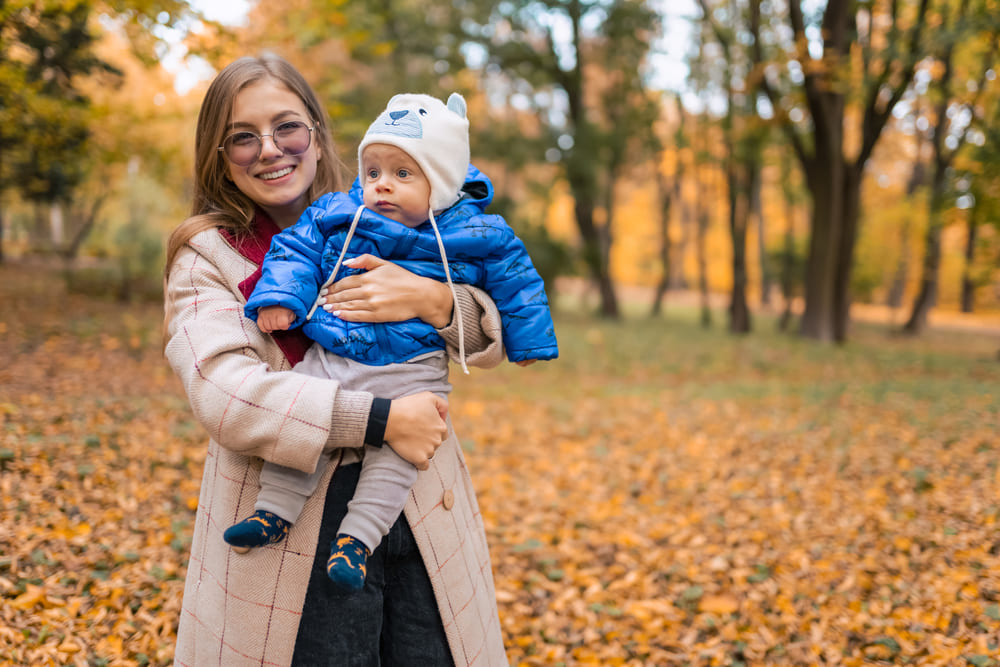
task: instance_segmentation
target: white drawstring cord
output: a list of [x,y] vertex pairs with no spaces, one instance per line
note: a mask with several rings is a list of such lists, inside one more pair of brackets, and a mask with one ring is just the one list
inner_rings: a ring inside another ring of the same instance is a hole
[[[443,264],[447,282],[453,298],[455,316],[457,320],[459,341],[459,355],[462,369],[465,374],[470,374],[465,359],[464,333],[462,316],[456,291],[452,281],[446,253],[432,210],[429,210],[429,218],[437,241]],[[364,209],[363,205],[358,207],[344,242],[344,246],[330,275],[320,288],[320,293],[334,281],[355,232],[359,220]],[[311,318],[319,304],[320,296],[318,295],[316,300],[306,317],[307,322]]]
[[429,210],[429,217],[438,245],[443,263],[447,283],[452,294],[454,306],[454,311],[458,326],[459,346],[459,355],[462,369],[464,373],[468,375],[469,373],[465,358],[464,335],[462,316],[456,291],[451,276],[447,257],[442,239],[439,232],[433,212],[433,210]]
[[309,321],[318,306],[322,294],[322,290],[329,286],[334,280],[341,265],[348,248],[349,244],[352,239],[359,220],[364,209],[364,205],[360,205],[357,209],[345,240],[343,248],[332,272],[325,282],[321,285],[314,303],[307,315],[305,320]]

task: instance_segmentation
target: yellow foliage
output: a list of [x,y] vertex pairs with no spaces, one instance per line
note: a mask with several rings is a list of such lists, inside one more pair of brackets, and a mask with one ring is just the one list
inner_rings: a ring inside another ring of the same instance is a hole
[[[886,371],[876,362],[862,379],[841,367],[847,351],[831,351],[795,376],[792,395],[764,391],[768,366],[780,365],[792,346],[774,352],[770,364],[740,364],[747,338],[697,358],[658,339],[631,363],[633,327],[557,318],[565,357],[558,362],[456,376],[450,411],[473,476],[489,540],[507,655],[514,665],[768,665],[983,664],[1000,653],[1000,541],[998,537],[996,368],[983,362],[974,380],[989,389],[949,408],[948,396],[888,393],[874,401],[860,387],[883,386]],[[128,307],[62,294],[46,274],[0,264],[0,299],[5,305],[0,345],[17,352],[0,369],[0,665],[170,665],[206,440],[153,336],[162,313],[158,304]],[[898,370],[916,388],[948,371],[937,360],[929,367]],[[745,385],[756,391],[717,398],[691,397],[699,388]],[[839,382],[846,388],[829,399],[805,397]],[[973,380],[948,378],[950,391]]]

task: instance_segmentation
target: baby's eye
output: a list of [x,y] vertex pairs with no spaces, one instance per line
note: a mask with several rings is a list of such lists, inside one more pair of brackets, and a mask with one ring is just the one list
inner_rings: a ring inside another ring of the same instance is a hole
[[397,171],[397,176],[400,178],[404,178],[404,179],[411,175],[409,170],[405,168],[402,168]]
[[369,180],[374,180],[378,178],[379,173],[377,169],[371,169],[367,170],[366,175]]

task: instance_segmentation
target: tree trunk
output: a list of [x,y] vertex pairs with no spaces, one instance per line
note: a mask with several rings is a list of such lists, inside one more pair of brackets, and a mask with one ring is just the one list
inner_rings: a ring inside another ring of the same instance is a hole
[[767,253],[765,229],[765,221],[762,204],[762,179],[760,175],[758,166],[758,175],[753,181],[754,185],[751,194],[751,210],[753,219],[757,222],[758,229],[757,238],[759,268],[761,276],[761,305],[770,306],[773,279],[767,261]]
[[685,290],[689,288],[688,280],[684,268],[684,259],[689,256],[689,248],[691,244],[692,231],[696,224],[695,206],[689,201],[683,199],[679,200],[680,208],[679,222],[681,233],[674,255],[678,261],[672,262],[671,266],[670,287],[674,289]]
[[668,185],[666,177],[658,170],[657,177],[659,208],[659,227],[660,243],[658,255],[661,271],[661,276],[656,286],[650,313],[650,317],[657,317],[661,314],[663,299],[670,286],[671,272],[671,241],[669,232],[671,213],[674,200],[679,191],[680,164],[678,160],[678,168],[675,172],[673,183]]
[[[931,141],[933,149],[933,167],[927,231],[925,238],[925,253],[922,269],[920,289],[909,318],[903,328],[904,334],[919,335],[926,327],[930,309],[936,305],[941,257],[941,233],[944,225],[943,212],[948,170],[953,153],[946,152],[944,137],[948,129],[948,93],[952,75],[952,47],[948,45],[940,57],[942,72],[936,83],[940,95],[935,110],[936,121]],[[959,12],[964,15],[967,5],[964,1]]]
[[838,252],[842,225],[843,161],[839,150],[827,159],[818,159],[807,167],[806,176],[813,199],[811,230],[804,291],[805,306],[800,325],[800,331],[803,336],[826,342],[835,340],[835,317],[836,309],[835,290]]
[[795,235],[794,237],[796,208],[792,193],[790,160],[786,152],[783,152],[780,162],[785,224],[782,258],[779,273],[779,280],[784,304],[783,311],[778,323],[778,329],[783,332],[787,331],[792,317],[792,305],[795,294],[796,276],[795,277],[796,266]]
[[794,295],[795,275],[794,212],[794,207],[790,199],[785,197],[785,210],[786,226],[784,235],[782,263],[781,267],[780,280],[784,304],[784,308],[778,324],[778,329],[783,332],[787,331],[792,317],[792,306]]
[[571,0],[565,7],[570,20],[571,40],[577,59],[572,69],[562,77],[562,84],[567,96],[569,116],[574,130],[574,148],[564,163],[571,192],[574,199],[574,210],[583,245],[583,259],[600,294],[599,314],[607,318],[617,319],[620,315],[616,296],[608,267],[605,261],[601,235],[595,224],[594,217],[597,177],[595,159],[595,136],[587,119],[583,73],[584,67],[581,46],[581,29],[582,5],[579,0]]
[[[608,163],[604,193],[605,224],[598,229],[598,237],[600,244],[600,264],[608,278],[607,283],[607,292],[602,282],[602,309],[601,314],[606,317],[618,318],[619,314],[617,301],[610,276],[611,270],[611,250],[613,242],[613,235],[614,213],[616,205],[616,186],[617,178],[624,156],[622,152],[612,149],[612,155]],[[611,311],[603,309],[605,303],[611,303],[613,307]]]
[[[887,304],[892,310],[902,307],[911,262],[910,240],[912,220],[911,216],[905,216],[900,234],[900,254],[889,290]],[[916,156],[906,190],[907,199],[913,199],[918,191],[927,183],[927,168],[924,160],[925,146],[928,142],[926,132],[918,131],[916,137]],[[920,112],[919,107],[914,110],[914,118],[919,118]]]
[[973,313],[975,303],[975,284],[972,277],[975,248],[977,236],[977,218],[976,213],[977,209],[973,207],[969,212],[967,223],[967,233],[964,257],[966,262],[963,271],[961,291],[961,312],[966,313]]
[[583,248],[583,258],[594,284],[597,288],[600,295],[599,313],[604,317],[617,319],[620,315],[616,296],[608,268],[603,259],[605,255],[601,235],[594,222],[593,179],[580,172],[587,167],[569,165],[569,181],[574,201],[575,218],[582,238]]
[[703,178],[699,175],[698,180],[699,195],[697,199],[697,222],[696,239],[697,277],[699,290],[701,314],[700,321],[702,327],[707,328],[712,325],[712,319],[707,277],[707,255],[706,244],[707,230],[710,218],[707,204],[711,199],[711,194],[705,184]]
[[47,208],[44,204],[37,202],[32,205],[32,224],[29,230],[29,251],[33,254],[46,254],[49,248],[48,242],[51,237],[50,232]]
[[60,251],[64,258],[68,260],[74,259],[78,253],[80,248],[95,226],[98,214],[107,196],[103,193],[95,199],[88,210],[70,208],[70,218],[74,223],[75,229],[69,243]]
[[939,161],[933,174],[930,213],[925,239],[925,251],[919,292],[914,302],[909,318],[903,327],[903,332],[912,335],[918,335],[926,329],[929,312],[936,303],[938,291],[938,277],[941,258],[941,215],[945,183],[945,165]]
[[937,274],[940,261],[940,228],[935,224],[929,224],[925,240],[926,252],[923,264],[923,272],[920,285],[920,289],[913,305],[910,316],[903,328],[904,332],[911,335],[917,335],[924,331],[927,324],[929,312],[936,302],[938,285]]
[[730,156],[730,167],[727,171],[727,183],[729,190],[729,222],[732,245],[732,264],[733,282],[729,307],[729,330],[734,333],[746,333],[750,331],[750,313],[746,298],[747,274],[746,247],[747,228],[750,212],[750,192],[753,186],[755,167],[749,163],[735,164]]
[[906,215],[900,233],[900,255],[890,285],[887,297],[887,306],[892,309],[898,309],[902,304],[909,272],[910,260],[909,240],[911,221],[910,217]]
[[834,316],[834,340],[839,343],[846,342],[850,321],[850,310],[852,298],[851,287],[851,277],[853,268],[854,252],[859,230],[860,210],[861,168],[855,165],[844,168],[842,227],[836,261],[836,278],[834,288],[835,311]]

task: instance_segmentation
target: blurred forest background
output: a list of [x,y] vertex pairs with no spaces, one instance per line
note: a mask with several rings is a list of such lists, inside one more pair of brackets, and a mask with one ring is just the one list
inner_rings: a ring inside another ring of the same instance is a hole
[[[188,213],[195,117],[210,73],[240,55],[275,50],[302,69],[328,106],[347,171],[353,173],[356,141],[393,92],[463,93],[470,104],[474,162],[493,178],[498,194],[495,208],[521,233],[552,291],[583,290],[587,303],[609,319],[622,316],[622,292],[641,294],[641,308],[656,315],[672,291],[697,297],[708,325],[712,300],[725,299],[728,330],[750,332],[757,307],[782,312],[781,327],[826,342],[847,340],[853,304],[879,304],[899,328],[914,335],[927,328],[929,313],[996,313],[1000,307],[1000,123],[1000,88],[996,81],[1000,8],[994,0],[763,2],[759,0],[538,0],[356,3],[343,0],[292,0],[244,5],[236,23],[219,23],[182,0],[37,1],[0,2],[0,258],[59,258],[70,290],[158,298],[164,237]],[[686,76],[663,77],[665,66],[686,68]]]

